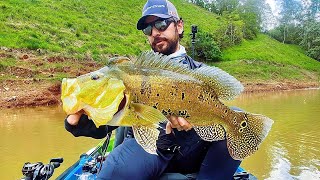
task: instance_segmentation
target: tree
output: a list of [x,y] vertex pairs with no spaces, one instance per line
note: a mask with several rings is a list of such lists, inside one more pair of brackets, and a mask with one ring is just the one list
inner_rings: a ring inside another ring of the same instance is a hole
[[301,40],[300,44],[306,51],[307,55],[311,57],[320,61],[320,22],[314,21],[309,21],[304,27],[304,33]]
[[196,42],[195,46],[196,56],[201,59],[203,59],[207,61],[217,61],[221,60],[222,54],[219,47],[217,43],[215,42],[214,37],[212,34],[205,32],[203,32],[199,31],[198,35],[198,39]]
[[261,9],[261,21],[260,25],[261,29],[262,32],[266,32],[270,30],[271,29],[272,29],[279,25],[278,24],[276,16],[273,13],[271,8],[269,4],[265,3],[264,3],[262,8]]
[[264,4],[264,0],[245,0],[241,6],[238,9],[240,15],[240,19],[244,22],[243,32],[245,40],[246,39],[252,39],[256,37],[257,33],[261,32],[260,31],[260,25],[262,21],[261,19],[262,15],[262,11],[265,3]]
[[290,33],[294,33],[293,32],[288,30],[293,29],[288,27],[297,26],[300,22],[301,17],[302,7],[301,1],[293,0],[282,0],[280,4],[281,8],[280,16],[281,14],[280,22],[281,26],[280,26],[283,38],[282,37],[282,42],[285,43],[290,35]]

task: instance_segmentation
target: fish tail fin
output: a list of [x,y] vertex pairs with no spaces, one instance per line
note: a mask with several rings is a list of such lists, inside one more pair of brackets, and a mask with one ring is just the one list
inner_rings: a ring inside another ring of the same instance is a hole
[[273,123],[273,120],[263,115],[257,114],[252,114],[245,112],[239,112],[243,120],[237,128],[233,130],[229,129],[226,134],[227,142],[227,146],[230,154],[233,159],[240,160],[244,159],[258,150],[258,147],[266,137],[270,130]]

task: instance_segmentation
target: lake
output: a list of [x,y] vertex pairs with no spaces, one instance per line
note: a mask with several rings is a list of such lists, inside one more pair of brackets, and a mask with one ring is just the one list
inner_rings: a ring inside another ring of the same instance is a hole
[[[249,112],[263,114],[274,120],[273,126],[268,136],[255,154],[244,160],[241,166],[256,176],[260,179],[320,179],[320,144],[319,140],[320,134],[320,90],[296,90],[294,91],[268,92],[262,93],[243,94],[233,101],[226,102],[226,104],[239,107]],[[39,162],[48,163],[50,158],[59,157],[63,157],[64,161],[58,169],[52,179],[56,177],[78,159],[80,155],[101,141],[85,137],[75,138],[64,129],[64,121],[65,115],[60,106],[56,107],[44,107],[13,109],[4,109],[0,110],[1,114],[0,121],[0,147],[1,159],[0,163],[1,175],[1,179],[17,179],[22,177],[21,170],[25,162]]]

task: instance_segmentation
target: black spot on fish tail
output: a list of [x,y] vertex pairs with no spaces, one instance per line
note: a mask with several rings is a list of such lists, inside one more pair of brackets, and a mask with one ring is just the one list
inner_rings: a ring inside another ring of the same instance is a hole
[[233,122],[236,126],[237,122],[237,116],[234,116],[233,118]]
[[247,114],[245,112],[244,114],[244,119],[247,120],[248,120]]
[[181,96],[182,96],[182,100],[184,100],[185,96],[185,93],[182,93]]
[[246,121],[242,121],[241,124],[242,129],[243,128],[247,127],[247,122]]

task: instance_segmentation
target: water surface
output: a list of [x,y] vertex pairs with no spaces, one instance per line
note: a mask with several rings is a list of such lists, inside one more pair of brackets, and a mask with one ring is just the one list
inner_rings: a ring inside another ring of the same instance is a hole
[[[255,113],[260,113],[268,116],[274,120],[274,125],[268,136],[261,146],[257,153],[245,160],[242,165],[246,170],[252,173],[260,179],[320,179],[320,144],[319,140],[320,134],[320,90],[299,90],[297,91],[287,91],[267,93],[243,94],[234,101],[228,102],[226,104],[237,106],[247,111]],[[6,109],[0,110],[0,150],[1,156],[0,161],[1,179],[17,179],[22,176],[21,170],[24,162],[36,162],[41,161],[47,163],[50,158],[57,157],[63,157],[65,161],[56,171],[55,177],[77,160],[81,154],[97,144],[100,141],[83,137],[79,138],[75,138],[65,130],[63,121],[65,116],[60,107],[42,107],[40,108]]]
[[295,91],[288,91],[248,94],[243,94],[234,101],[228,103],[242,108],[247,111],[266,115],[274,120],[273,126],[268,136],[261,146],[257,153],[245,160],[241,165],[260,179],[282,179],[286,180],[295,179],[320,179],[320,144],[319,140],[320,134],[320,90],[297,90]]
[[10,109],[4,109],[0,110],[0,152],[1,156],[0,165],[1,179],[18,179],[22,177],[22,167],[25,162],[39,162],[48,163],[50,158],[63,157],[64,161],[58,169],[56,169],[55,174],[52,178],[53,179],[65,169],[72,165],[77,159],[78,161],[80,155],[88,150],[99,142],[97,140],[85,137],[77,138],[73,137],[70,133],[65,130],[64,123],[65,114],[61,109],[61,107],[38,107],[36,108]]

